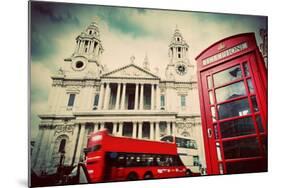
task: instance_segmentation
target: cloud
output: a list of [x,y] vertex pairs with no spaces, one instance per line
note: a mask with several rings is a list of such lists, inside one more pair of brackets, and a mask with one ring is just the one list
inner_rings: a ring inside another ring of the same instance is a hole
[[110,70],[129,64],[132,54],[136,57],[135,63],[141,67],[146,53],[147,53],[152,71],[155,67],[159,67],[160,75],[164,75],[166,65],[168,64],[168,46],[174,31],[177,25],[182,35],[189,45],[189,57],[192,63],[196,64],[195,57],[203,50],[218,40],[236,34],[246,32],[256,32],[256,37],[259,44],[259,29],[267,27],[267,17],[235,15],[231,14],[214,14],[193,12],[173,11],[157,10],[138,8],[140,9],[103,6],[74,4],[37,2],[32,2],[31,27],[31,80],[32,136],[36,135],[37,127],[39,120],[36,114],[44,112],[47,107],[48,94],[51,87],[51,81],[50,76],[56,72],[65,63],[63,59],[69,57],[73,53],[75,46],[75,37],[81,33],[91,22],[94,17],[98,17],[102,43],[105,50],[102,57],[102,63],[107,65]]

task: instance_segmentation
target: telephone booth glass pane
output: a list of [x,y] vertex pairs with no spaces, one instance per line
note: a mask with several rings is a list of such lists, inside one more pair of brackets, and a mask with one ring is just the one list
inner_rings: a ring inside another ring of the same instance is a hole
[[249,72],[249,68],[247,63],[243,63],[243,67],[245,75],[245,76],[249,76],[250,75]]
[[253,87],[252,80],[250,79],[247,80],[248,87],[250,94],[254,94],[254,88]]
[[228,141],[223,142],[224,154],[225,159],[245,158],[250,157],[255,157],[260,155],[259,145],[258,141],[256,137],[250,137],[252,138],[247,138],[243,139]]
[[208,89],[214,88],[213,87],[211,76],[209,76],[207,77]]
[[215,108],[216,107],[211,107],[211,113],[213,122],[215,122],[216,121]]
[[254,111],[257,112],[259,111],[258,105],[256,99],[256,97],[255,96],[251,96],[251,100],[253,107]]
[[252,118],[253,117],[245,117],[247,118],[242,118],[234,120],[227,121],[222,123],[220,123],[220,127],[221,133],[222,138],[225,138],[239,136],[250,134],[254,134],[256,132]]
[[261,160],[244,160],[246,161],[232,162],[226,163],[227,172],[228,174],[239,173],[257,172],[260,172],[262,168],[263,170],[264,168],[264,162]]
[[238,79],[242,78],[242,72],[240,66],[241,65],[237,65],[233,67],[223,71],[217,73],[213,75],[214,80],[214,84],[216,88],[217,87],[221,85],[225,84],[229,82],[234,81]]
[[242,99],[226,103],[218,105],[218,109],[219,119],[223,119],[233,117],[239,116],[243,116],[249,114],[250,114],[250,109],[248,101],[248,98],[244,98],[246,99]]
[[217,101],[217,103],[224,102],[222,101],[228,100],[242,96],[245,96],[246,94],[245,86],[244,85],[243,81],[239,81],[241,82],[237,82],[230,85],[225,86],[221,88],[215,90],[216,97]]
[[261,117],[259,115],[257,116],[256,117],[256,121],[258,126],[259,132],[264,132],[264,129],[262,125]]
[[210,90],[209,95],[210,103],[211,105],[214,104],[214,99],[211,91]]

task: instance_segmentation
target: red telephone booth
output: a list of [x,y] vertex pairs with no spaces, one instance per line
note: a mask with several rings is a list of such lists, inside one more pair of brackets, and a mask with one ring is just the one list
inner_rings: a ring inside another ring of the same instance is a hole
[[196,58],[198,70],[198,76],[200,104],[207,168],[207,174],[226,174],[267,171],[267,73],[263,59],[257,46],[254,33],[245,33],[226,38],[213,44],[201,53]]

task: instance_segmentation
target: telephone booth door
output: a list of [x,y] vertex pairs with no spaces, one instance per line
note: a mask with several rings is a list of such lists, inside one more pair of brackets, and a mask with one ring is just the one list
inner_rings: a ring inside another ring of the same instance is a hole
[[[259,70],[259,64],[261,59],[257,58],[254,50],[252,53],[239,53],[239,56],[230,58],[206,69],[199,70],[199,88],[202,119],[202,126],[203,130],[208,174],[227,174],[253,172],[267,171],[267,112],[266,89]],[[227,46],[232,46],[231,41]],[[251,47],[248,44],[247,48]]]

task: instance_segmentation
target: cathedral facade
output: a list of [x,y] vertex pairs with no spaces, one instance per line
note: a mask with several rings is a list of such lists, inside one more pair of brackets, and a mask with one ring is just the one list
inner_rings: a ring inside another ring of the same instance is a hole
[[159,141],[164,135],[170,135],[195,138],[198,146],[198,158],[202,166],[205,166],[205,161],[197,83],[195,75],[195,68],[188,58],[189,47],[178,29],[175,30],[168,48],[167,61],[166,68],[165,76],[163,78],[150,70],[149,61],[145,56],[142,67],[135,64],[133,56],[128,65],[109,71],[104,70],[106,65],[100,59],[104,50],[97,23],[93,22],[76,38],[76,47],[71,57],[64,59],[63,65],[52,78],[52,87],[49,94],[48,109],[45,114],[39,114],[40,119],[39,130],[32,154],[31,168],[39,175],[47,175],[56,173],[59,165],[72,166],[84,159],[83,149],[86,147],[88,135],[93,132],[106,128],[112,135]]

